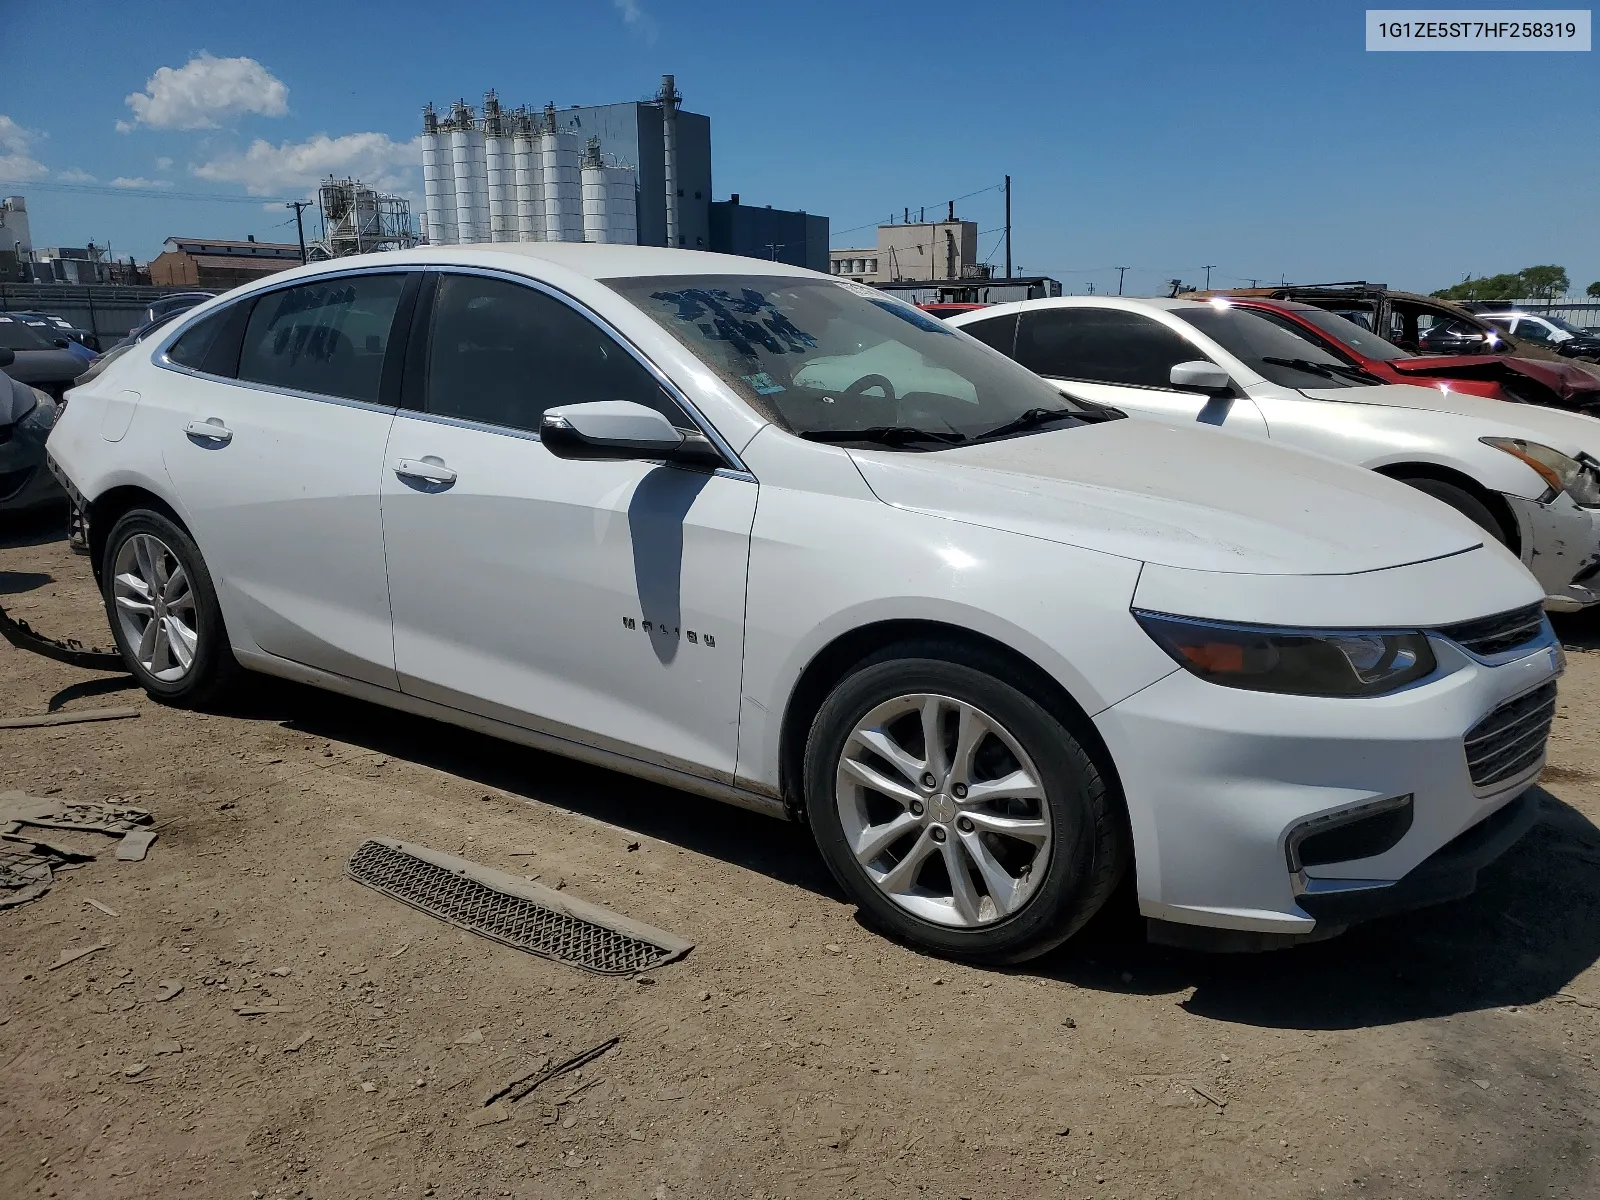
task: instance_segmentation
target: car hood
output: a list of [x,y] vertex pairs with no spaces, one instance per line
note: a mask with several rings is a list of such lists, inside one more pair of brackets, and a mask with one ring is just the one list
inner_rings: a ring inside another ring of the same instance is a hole
[[1210,429],[1168,426],[1148,421],[1118,420],[922,454],[867,450],[850,451],[867,483],[881,500],[895,507],[1164,565],[1207,571],[1280,575],[1334,575],[1377,570],[1459,553],[1482,544],[1483,534],[1465,518],[1401,484],[1335,461]]
[[80,356],[64,349],[40,349],[36,350],[19,350],[15,352],[15,361],[4,370],[15,380],[26,383],[53,383],[70,381],[86,369],[86,364]]
[[[1577,413],[1526,404],[1520,404],[1425,386],[1396,384],[1355,388],[1301,389],[1306,395],[1318,400],[1450,413],[1468,417],[1493,425],[1501,436],[1530,438],[1572,455],[1577,449],[1600,457],[1600,419]],[[1486,430],[1484,436],[1494,435]]]

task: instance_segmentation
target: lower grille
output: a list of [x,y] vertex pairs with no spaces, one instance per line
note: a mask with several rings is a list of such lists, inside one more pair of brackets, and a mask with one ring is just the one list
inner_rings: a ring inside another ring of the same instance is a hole
[[1543,632],[1545,620],[1541,603],[1536,603],[1518,609],[1441,628],[1437,632],[1476,655],[1489,658],[1537,640]]
[[1463,740],[1472,783],[1481,790],[1523,775],[1542,763],[1556,708],[1557,688],[1553,681],[1533,691],[1506,702],[1469,730]]
[[[653,968],[687,953],[690,943],[567,897],[532,887],[512,876],[418,846],[370,838],[360,846],[346,868],[353,879],[440,919],[514,948],[603,974],[628,974]],[[530,897],[548,893],[548,904]]]

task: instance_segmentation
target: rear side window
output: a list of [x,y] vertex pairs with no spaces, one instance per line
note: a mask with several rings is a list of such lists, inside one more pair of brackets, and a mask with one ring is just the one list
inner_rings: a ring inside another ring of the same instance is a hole
[[1120,309],[1048,308],[1023,313],[1018,325],[1015,359],[1041,376],[1171,390],[1170,371],[1175,364],[1205,359],[1205,355],[1177,333],[1149,317]]
[[166,352],[166,358],[174,364],[205,373],[230,378],[234,376],[238,367],[241,340],[251,304],[247,301],[217,310],[185,330]]
[[580,312],[539,290],[506,280],[472,275],[447,275],[440,280],[434,305],[426,372],[426,410],[434,414],[536,432],[548,407],[594,401],[632,400],[658,410],[678,427],[690,424],[653,376],[611,336]]
[[245,330],[237,378],[282,389],[377,403],[391,328],[406,278],[401,272],[321,280],[262,295],[255,303]]
[[959,327],[963,332],[1000,351],[1009,357],[1014,355],[1016,332],[1018,318],[1015,314],[967,323]]

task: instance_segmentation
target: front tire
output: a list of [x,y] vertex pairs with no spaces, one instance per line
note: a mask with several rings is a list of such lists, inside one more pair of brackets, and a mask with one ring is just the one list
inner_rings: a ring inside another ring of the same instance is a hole
[[812,724],[805,759],[806,805],[813,834],[832,873],[871,923],[898,939],[942,956],[986,963],[1018,963],[1048,951],[1080,929],[1108,899],[1126,868],[1129,841],[1121,809],[1099,766],[1057,715],[1001,678],[1017,674],[1001,660],[955,643],[932,642],[889,648],[858,666],[825,701]]
[[236,682],[241,671],[231,649],[211,577],[197,546],[185,531],[166,515],[150,509],[133,509],[117,521],[106,541],[101,578],[104,602],[115,642],[131,674],[154,700],[180,707],[203,707],[216,701]]

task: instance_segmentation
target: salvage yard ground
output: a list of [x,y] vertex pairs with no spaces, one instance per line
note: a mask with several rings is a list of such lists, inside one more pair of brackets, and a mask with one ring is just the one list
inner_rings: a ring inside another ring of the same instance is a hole
[[[135,805],[153,812],[160,835],[143,862],[116,862],[101,838],[99,860],[60,874],[47,896],[0,915],[0,1197],[805,1197],[1594,1196],[1600,1193],[1600,967],[1600,619],[1561,621],[1569,656],[1540,826],[1493,869],[1473,900],[1360,928],[1331,942],[1258,957],[1211,957],[1145,947],[1116,922],[1023,970],[976,970],[912,954],[858,925],[798,827],[298,686],[266,682],[226,715],[186,713],[154,705],[128,684],[0,646],[0,718],[131,704],[137,719],[0,731],[0,790]],[[369,833],[417,842],[552,885],[696,941],[692,954],[638,980],[591,976],[460,932],[343,878],[344,862]],[[70,553],[50,522],[0,542],[0,603],[46,632],[108,642],[87,561]],[[512,1103],[482,1103],[510,1081],[618,1036],[615,1049]],[[107,946],[52,971],[52,963],[104,941]]]

